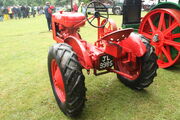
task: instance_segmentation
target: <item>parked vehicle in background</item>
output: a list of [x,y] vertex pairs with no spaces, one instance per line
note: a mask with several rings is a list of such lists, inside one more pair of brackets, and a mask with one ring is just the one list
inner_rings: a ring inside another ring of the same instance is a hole
[[177,0],[143,0],[142,3],[142,10],[147,11],[151,10],[151,9],[160,3],[165,2],[174,2],[172,3],[178,4],[179,1]]
[[154,1],[149,1],[151,2],[144,1],[142,4],[142,10],[147,11],[148,11],[156,5]]
[[124,0],[114,0],[113,6],[112,10],[113,14],[119,15],[123,13],[122,12],[123,8],[122,10],[123,6],[122,8]]
[[[122,13],[123,8],[122,10],[123,6],[123,4],[124,0],[109,0],[105,2],[102,2],[106,7],[107,8],[109,13],[112,14],[117,15],[121,15]],[[93,11],[94,7],[92,6],[89,7],[93,9],[92,10],[90,9],[87,11],[90,13]]]

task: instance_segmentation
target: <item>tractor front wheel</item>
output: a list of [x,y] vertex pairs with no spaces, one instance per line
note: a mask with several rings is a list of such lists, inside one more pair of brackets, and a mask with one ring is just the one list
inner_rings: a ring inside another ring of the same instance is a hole
[[85,79],[83,74],[81,66],[77,59],[77,55],[73,52],[71,46],[67,45],[69,44],[62,43],[60,44],[56,44],[51,47],[49,51],[48,60],[48,68],[50,80],[52,88],[54,95],[59,107],[64,114],[72,117],[77,115],[81,112],[83,107],[85,103],[85,95],[86,90],[84,80]]
[[154,78],[157,74],[156,72],[158,67],[157,62],[157,57],[154,52],[153,47],[149,44],[147,40],[141,36],[141,38],[146,47],[146,51],[145,55],[141,57],[136,59],[137,60],[136,63],[130,63],[132,62],[126,63],[124,63],[120,61],[117,64],[119,71],[123,72],[133,77],[131,78],[133,79],[129,79],[125,77],[118,74],[117,75],[118,79],[124,84],[128,87],[132,89],[141,90],[147,87],[152,83]]

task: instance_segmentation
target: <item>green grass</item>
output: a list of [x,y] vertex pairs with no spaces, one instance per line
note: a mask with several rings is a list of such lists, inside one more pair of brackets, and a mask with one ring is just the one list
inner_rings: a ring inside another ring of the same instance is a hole
[[[45,17],[39,16],[34,18],[19,20],[11,20],[3,22],[0,22],[0,80],[0,120],[71,120],[67,117],[59,110],[53,95],[50,84],[47,69],[47,60],[48,48],[56,41],[53,41],[51,32],[48,32]],[[88,101],[80,117],[73,119],[76,120],[180,120],[180,66],[177,66],[170,69],[158,69],[158,76],[154,79],[154,83],[149,87],[143,91],[140,92],[134,91],[126,87],[118,81],[115,74],[108,74],[96,77],[93,75],[87,75],[85,71],[84,72],[86,78],[87,96]],[[96,40],[96,29],[88,25],[88,22],[85,27],[81,29],[82,38],[92,43],[92,42]],[[115,20],[119,28],[121,24],[121,16],[110,16]]]

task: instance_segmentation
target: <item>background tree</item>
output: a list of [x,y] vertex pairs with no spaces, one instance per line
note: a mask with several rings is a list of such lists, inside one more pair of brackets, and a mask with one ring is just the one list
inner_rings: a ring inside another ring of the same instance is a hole
[[0,6],[6,6],[21,5],[37,5],[35,6],[40,5],[45,5],[45,2],[48,1],[52,3],[53,5],[55,1],[56,0],[0,0]]

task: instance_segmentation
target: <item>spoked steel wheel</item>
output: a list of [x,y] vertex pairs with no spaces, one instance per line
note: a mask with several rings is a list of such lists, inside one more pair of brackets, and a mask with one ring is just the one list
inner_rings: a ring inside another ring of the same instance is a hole
[[150,39],[150,43],[155,47],[156,55],[158,56],[158,60],[157,62],[159,66],[159,67],[164,68],[170,67],[171,66],[178,62],[180,58],[180,12],[179,10],[171,9],[155,9],[147,14],[143,19],[140,26],[139,31],[139,33],[143,34],[146,38]]

